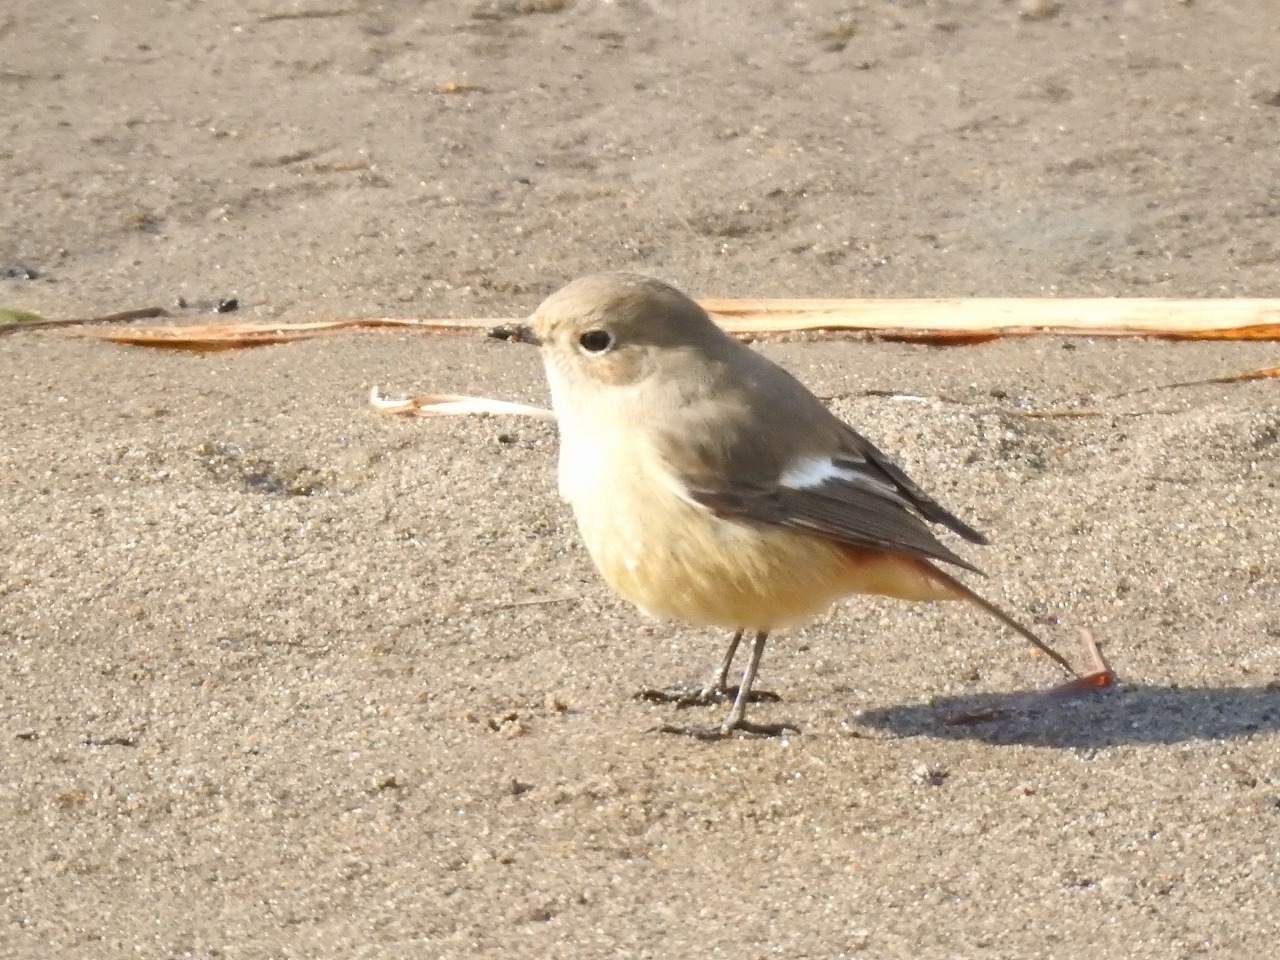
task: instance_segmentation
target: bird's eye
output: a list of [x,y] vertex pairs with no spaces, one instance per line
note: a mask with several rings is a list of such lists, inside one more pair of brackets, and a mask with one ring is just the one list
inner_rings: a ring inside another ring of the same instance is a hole
[[583,333],[579,338],[579,344],[585,351],[595,354],[601,353],[609,349],[614,344],[614,336],[606,330],[596,329]]

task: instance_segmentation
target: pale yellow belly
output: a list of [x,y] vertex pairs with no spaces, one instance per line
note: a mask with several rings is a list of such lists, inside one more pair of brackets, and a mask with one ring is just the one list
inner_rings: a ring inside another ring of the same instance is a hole
[[952,594],[915,561],[893,555],[853,550],[810,535],[719,518],[658,485],[628,490],[617,484],[608,498],[591,497],[572,504],[588,550],[604,579],[620,594],[653,616],[668,617],[696,624],[728,628],[773,629],[814,619],[840,598],[853,593],[875,593],[920,600],[951,598]]

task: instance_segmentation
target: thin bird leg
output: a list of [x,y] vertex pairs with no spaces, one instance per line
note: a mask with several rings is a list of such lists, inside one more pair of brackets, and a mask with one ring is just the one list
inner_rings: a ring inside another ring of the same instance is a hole
[[[706,740],[718,740],[727,738],[737,731],[754,736],[777,736],[789,732],[799,732],[795,727],[783,724],[777,725],[761,725],[748,722],[745,718],[747,704],[753,699],[751,688],[756,677],[769,631],[763,630],[757,632],[746,668],[733,705],[725,721],[721,725],[709,727],[687,727],[665,724],[658,728],[660,732],[671,733]],[[742,630],[735,636],[734,647],[740,642]]]
[[739,628],[733,635],[715,679],[703,692],[708,697],[713,694],[725,692],[728,688],[728,674],[744,633],[744,628]]
[[798,732],[797,728],[785,724],[773,725],[762,725],[749,723],[745,718],[747,704],[751,701],[751,691],[763,654],[769,632],[765,629],[756,633],[747,665],[734,703],[720,730],[720,736],[728,736],[736,730],[755,735],[776,736],[789,732]]
[[[722,732],[727,734],[745,723],[746,706],[749,701],[750,691],[755,679],[763,654],[769,631],[758,631],[754,640],[749,659],[734,703],[722,727]],[[741,637],[740,630],[737,638]]]
[[[735,697],[739,694],[739,688],[729,686],[728,675],[745,631],[742,627],[734,634],[714,679],[699,686],[682,686],[664,690],[656,689],[645,689],[635,694],[635,699],[658,703],[670,703],[681,709],[693,707],[714,705]],[[777,702],[781,699],[776,693],[765,691],[752,691],[749,696],[753,702]]]

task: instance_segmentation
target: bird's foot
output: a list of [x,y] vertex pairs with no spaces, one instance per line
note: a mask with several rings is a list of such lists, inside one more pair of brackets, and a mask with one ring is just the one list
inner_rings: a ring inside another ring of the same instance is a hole
[[711,726],[681,726],[669,724],[663,724],[656,728],[656,732],[684,736],[706,741],[717,741],[735,737],[752,738],[779,737],[790,733],[797,734],[801,731],[796,727],[788,724],[758,724],[743,720]]
[[[678,709],[714,705],[735,701],[739,691],[739,687],[720,687],[712,685],[698,687],[690,686],[662,689],[644,689],[634,695],[634,699],[647,702],[672,704]],[[754,703],[768,702],[772,703],[781,702],[781,697],[773,692],[751,690],[747,702]]]

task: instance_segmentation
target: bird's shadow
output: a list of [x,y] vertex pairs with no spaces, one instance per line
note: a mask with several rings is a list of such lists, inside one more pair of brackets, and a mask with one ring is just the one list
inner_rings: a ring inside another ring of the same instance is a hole
[[854,724],[888,731],[900,736],[921,736],[957,740],[977,740],[996,745],[1026,745],[1065,748],[1094,748],[1138,744],[1172,744],[1198,740],[1218,740],[1248,736],[1256,733],[1280,731],[1280,683],[1251,687],[1195,687],[1122,685],[1073,700],[1046,699],[1028,691],[990,693],[934,699],[927,703],[897,705],[869,710],[853,718]]

